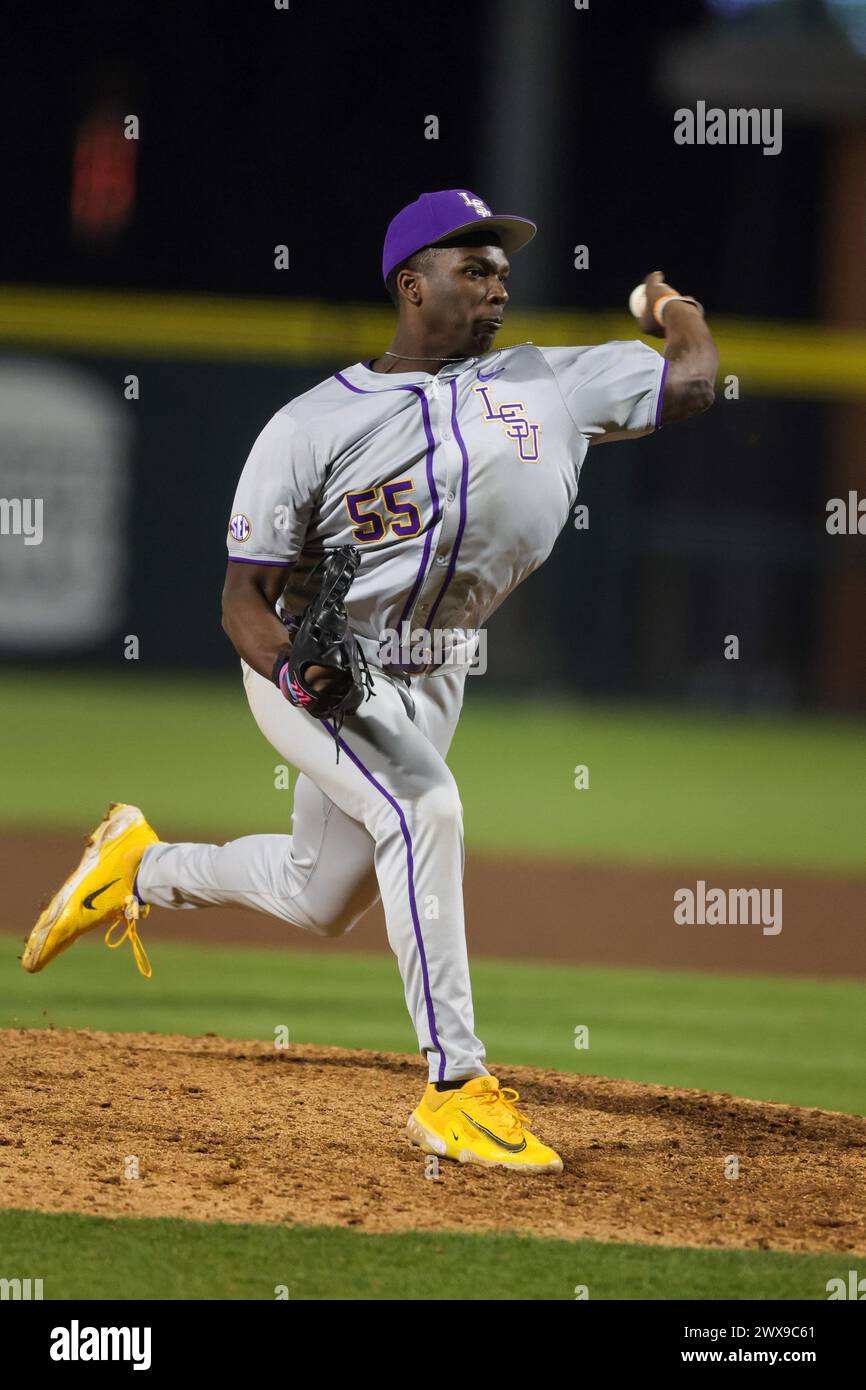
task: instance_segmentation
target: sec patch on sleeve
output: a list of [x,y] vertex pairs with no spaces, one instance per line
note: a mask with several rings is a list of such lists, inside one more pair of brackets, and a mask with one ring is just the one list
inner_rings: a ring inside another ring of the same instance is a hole
[[249,520],[243,513],[238,513],[232,517],[229,526],[229,532],[234,540],[241,543],[247,541],[251,533],[252,528]]

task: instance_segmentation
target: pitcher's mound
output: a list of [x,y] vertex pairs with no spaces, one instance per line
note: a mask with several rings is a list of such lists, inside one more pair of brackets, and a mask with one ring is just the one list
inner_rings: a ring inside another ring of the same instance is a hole
[[417,1057],[303,1045],[277,1050],[273,1045],[197,1037],[54,1030],[1,1030],[0,1041],[0,1206],[93,1214],[349,1226],[368,1231],[457,1229],[464,1232],[507,1229],[540,1235],[674,1245],[836,1251],[866,1255],[866,1119],[718,1095],[523,1067],[490,1066],[502,1083],[514,1086],[537,1132],[563,1155],[563,1175],[522,1175],[440,1162],[438,1179],[404,1136],[405,1122],[425,1083]]

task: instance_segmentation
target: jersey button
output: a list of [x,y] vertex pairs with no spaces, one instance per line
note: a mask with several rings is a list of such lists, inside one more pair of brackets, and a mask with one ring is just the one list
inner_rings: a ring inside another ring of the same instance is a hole
[[447,555],[440,555],[436,557],[436,563],[439,565],[443,565],[447,564]]
[[450,503],[454,502],[456,494],[453,490],[447,492],[446,496],[446,500]]
[[442,437],[443,441],[450,441],[452,437],[451,432],[447,430],[442,432]]

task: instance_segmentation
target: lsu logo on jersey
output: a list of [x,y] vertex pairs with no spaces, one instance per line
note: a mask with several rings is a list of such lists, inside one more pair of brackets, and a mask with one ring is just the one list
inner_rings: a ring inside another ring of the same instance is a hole
[[538,440],[540,424],[526,420],[526,406],[521,402],[505,403],[497,407],[490,400],[490,386],[477,386],[473,389],[482,399],[486,412],[481,419],[498,422],[504,426],[506,435],[515,441],[520,462],[532,464],[539,461],[540,454]]

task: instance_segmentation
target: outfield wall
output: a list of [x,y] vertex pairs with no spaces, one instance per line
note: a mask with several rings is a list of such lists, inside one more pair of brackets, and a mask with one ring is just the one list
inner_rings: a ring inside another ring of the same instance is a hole
[[[856,632],[836,631],[832,658],[826,637],[846,613],[836,597],[866,584],[866,540],[826,533],[827,459],[840,416],[859,411],[866,388],[866,338],[760,325],[723,325],[722,387],[712,415],[643,440],[592,451],[583,470],[579,504],[587,510],[566,527],[547,562],[490,622],[485,689],[634,696],[744,709],[866,707],[866,681],[827,678],[828,664],[863,664]],[[281,404],[384,341],[389,314],[358,306],[338,319],[333,308],[303,304],[13,290],[0,311],[0,497],[43,499],[43,534],[39,545],[14,534],[0,537],[0,659],[39,664],[62,659],[110,669],[128,658],[130,636],[149,669],[226,668],[235,660],[219,624],[225,526],[238,474],[257,431]],[[515,317],[509,341],[591,341],[632,331],[620,317],[540,314]],[[726,637],[740,640],[740,660],[724,659]]]

